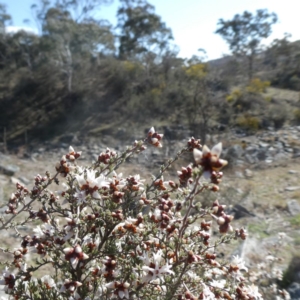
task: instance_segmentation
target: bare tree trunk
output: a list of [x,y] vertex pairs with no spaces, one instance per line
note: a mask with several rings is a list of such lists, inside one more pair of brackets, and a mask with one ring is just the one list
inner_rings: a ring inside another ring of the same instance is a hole
[[253,77],[254,63],[255,53],[252,49],[251,52],[251,53],[248,57],[248,76],[249,82]]
[[4,153],[6,154],[8,153],[7,144],[7,134],[6,127],[4,127],[3,135],[3,139]]
[[68,45],[65,46],[66,52],[66,60],[67,68],[67,77],[68,81],[67,82],[68,92],[71,93],[72,91],[72,81],[73,77],[72,60],[72,55]]
[[68,69],[67,73],[68,81],[67,88],[68,86],[68,92],[71,93],[72,91],[72,69]]

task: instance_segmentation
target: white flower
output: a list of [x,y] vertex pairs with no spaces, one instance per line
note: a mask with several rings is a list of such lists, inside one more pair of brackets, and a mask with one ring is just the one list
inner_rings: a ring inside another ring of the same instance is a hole
[[115,243],[116,246],[119,252],[122,252],[123,250],[122,245],[125,244],[123,239],[119,238],[121,239],[118,239]]
[[142,269],[144,271],[144,275],[142,279],[143,282],[149,282],[153,280],[160,279],[163,281],[163,275],[168,274],[173,274],[175,273],[171,270],[172,266],[173,265],[166,264],[162,266],[161,267],[161,263],[163,263],[162,250],[158,250],[157,253],[153,253],[153,263],[151,263],[147,266],[143,266]]
[[77,245],[73,248],[67,248],[63,249],[63,251],[65,254],[65,259],[69,261],[74,269],[76,269],[77,266],[80,260],[81,261],[88,259],[89,257],[87,254],[83,253],[82,249],[80,245]]
[[107,284],[106,283],[106,288],[111,289],[116,289],[115,293],[116,292],[118,294],[119,298],[123,299],[125,297],[127,299],[129,299],[129,294],[128,289],[130,285],[128,282],[111,282]]
[[106,278],[108,274],[109,276],[110,277],[117,277],[119,273],[119,270],[116,269],[116,260],[111,258],[111,257],[108,256],[103,259],[103,266],[100,271]]
[[290,295],[288,291],[287,293],[287,291],[283,289],[284,290],[279,290],[279,293],[284,297],[282,298],[277,296],[276,299],[276,300],[280,300],[282,299],[287,300],[291,300],[291,296]]
[[[77,214],[77,215],[74,219],[73,216],[70,212],[66,213],[68,214],[68,217],[65,217],[66,222],[67,220],[67,225],[64,226],[64,230],[66,233],[66,234],[63,239],[65,241],[69,240],[71,238],[75,235],[75,239],[76,238],[77,230],[75,230],[78,225],[80,221],[80,220],[79,216],[80,212],[78,209]],[[79,209],[79,205],[78,208]]]
[[263,299],[262,295],[258,292],[258,287],[252,284],[251,286],[245,287],[245,290],[248,295],[252,297],[256,300],[260,300],[260,299],[264,300]]
[[101,199],[101,197],[98,191],[101,188],[105,187],[109,187],[109,184],[105,177],[101,174],[99,175],[101,176],[96,177],[96,172],[93,170],[86,170],[86,179],[84,173],[81,174],[83,175],[76,175],[76,178],[78,182],[80,190],[85,191],[86,195],[90,194],[94,199]]
[[283,239],[287,237],[286,233],[282,232],[279,232],[278,235],[279,239]]
[[55,228],[51,225],[47,223],[44,224],[40,226],[37,226],[34,230],[33,228],[33,232],[35,232],[35,235],[37,238],[44,239],[48,236],[53,236],[55,232]]
[[233,259],[230,265],[231,268],[235,270],[235,268],[237,273],[240,270],[246,270],[244,271],[248,272],[248,268],[245,265],[245,263],[242,258],[237,255],[238,256],[233,256]]
[[145,252],[144,250],[143,255],[144,256],[139,256],[139,260],[140,258],[144,263],[145,265],[149,265],[151,262],[149,257],[148,252]]
[[22,272],[26,273],[27,271],[27,263],[22,263],[24,264],[21,264],[20,268]]
[[45,235],[41,227],[39,226],[38,226],[32,230],[34,231],[32,232],[35,232],[35,237],[40,238],[44,238],[45,236]]
[[61,185],[62,189],[62,191],[55,191],[55,193],[59,196],[64,196],[66,192],[66,190],[67,192],[69,188],[67,184],[63,182]]
[[44,283],[47,289],[56,288],[56,285],[54,279],[49,275],[44,275],[41,279],[42,283]]
[[118,174],[114,171],[113,170],[112,178],[110,178],[108,179],[109,183],[110,183],[118,190],[122,190],[122,188],[126,185],[126,181],[123,177],[123,174],[121,173]]
[[80,282],[76,281],[72,281],[69,279],[65,279],[65,281],[60,290],[61,293],[68,291],[72,293],[74,293],[77,287],[81,286],[83,284]]
[[118,231],[125,231],[123,230],[129,231],[133,233],[141,232],[143,230],[143,226],[144,226],[141,222],[139,225],[138,219],[133,218],[129,217],[125,220],[125,222],[120,223],[114,228],[113,233],[118,233]]
[[267,255],[265,259],[268,261],[272,262],[275,261],[275,257],[271,255]]
[[280,280],[278,281],[282,280],[283,274],[282,270],[278,269],[279,268],[275,268],[272,270],[272,274],[273,278]]
[[222,288],[224,288],[226,284],[226,280],[222,279],[220,280],[214,280],[210,282],[210,285],[216,288],[224,289]]
[[206,300],[214,300],[216,299],[214,293],[210,290],[208,286],[203,283],[202,282],[203,288],[203,299]]
[[93,238],[92,237],[90,234],[86,235],[82,240],[82,245],[84,246],[88,245],[86,246],[91,246],[96,247],[100,244],[100,240],[99,237]]
[[[107,291],[107,287],[104,285],[100,285],[97,292],[98,292],[99,296],[100,296],[104,295]],[[101,299],[100,297],[99,299]]]
[[80,205],[81,205],[86,202],[86,196],[87,196],[85,191],[83,191],[79,190],[76,186],[76,193],[74,193],[74,196],[77,200],[77,204]]
[[217,278],[224,275],[225,274],[224,271],[223,271],[218,268],[211,268],[213,269],[209,269],[204,273],[204,277],[209,279],[216,278]]
[[151,127],[148,133],[148,137],[147,139],[149,143],[156,147],[157,147],[161,148],[162,146],[161,142],[160,142],[163,137],[163,134],[160,134],[156,133],[154,127]]
[[214,146],[211,150],[205,145],[203,146],[202,151],[198,150],[195,147],[193,151],[194,159],[197,165],[201,165],[203,169],[203,175],[206,179],[210,179],[211,175],[213,171],[218,171],[223,167],[227,165],[227,161],[219,158],[222,151],[222,143],[218,143],[218,144]]
[[127,183],[127,187],[131,189],[133,191],[142,191],[144,190],[143,186],[144,184],[142,183],[146,180],[140,178],[140,176],[141,175],[137,174],[133,176],[130,175],[130,176],[126,178]]
[[156,208],[155,207],[154,213],[151,212],[149,213],[150,217],[154,216],[155,220],[159,221],[162,220],[162,211],[160,209]]
[[[76,291],[73,295],[68,298],[68,300],[81,300],[82,299],[78,293]],[[85,300],[90,298],[88,297],[89,298],[85,298]]]
[[187,274],[193,281],[200,281],[201,279],[202,278],[198,276],[198,275],[191,271],[188,271]]
[[3,279],[0,280],[0,285],[5,285],[4,290],[5,291],[8,293],[10,293],[14,287],[15,283],[15,275],[9,271],[8,272],[8,268],[6,267],[2,275]]
[[73,162],[74,161],[81,156],[82,151],[76,152],[72,146],[69,146],[69,152],[66,156],[66,158]]

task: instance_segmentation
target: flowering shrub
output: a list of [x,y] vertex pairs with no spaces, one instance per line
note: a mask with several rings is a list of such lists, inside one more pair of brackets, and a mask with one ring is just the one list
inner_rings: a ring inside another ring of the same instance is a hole
[[239,117],[238,117],[236,121],[237,125],[246,130],[248,130],[257,131],[260,127],[260,119],[257,117],[251,115],[247,113]]
[[270,82],[268,81],[262,81],[258,78],[253,78],[255,79],[252,79],[246,88],[246,91],[250,93],[257,94],[266,92],[266,89],[270,86]]
[[[269,244],[265,245],[266,251],[267,249],[266,255],[259,260],[256,257],[256,263],[247,274],[251,282],[255,282],[260,288],[260,292],[264,297],[264,299],[291,299],[291,298],[288,292],[280,287],[282,285],[283,275],[283,270],[281,265],[280,265],[283,259],[279,254],[286,251],[287,238],[288,238],[286,234],[282,232],[277,232],[277,239],[275,235],[274,241]],[[281,283],[279,286],[277,283]]]
[[[10,217],[6,220],[1,217],[1,230],[14,230],[20,240],[18,249],[1,249],[11,255],[12,259],[7,263],[0,282],[11,299],[165,299],[263,299],[257,288],[245,275],[248,270],[241,258],[237,256],[231,261],[223,261],[218,255],[218,245],[228,243],[234,239],[244,240],[248,233],[242,228],[233,230],[231,223],[234,217],[225,213],[225,207],[216,200],[208,207],[201,207],[201,193],[205,190],[218,191],[223,174],[220,169],[228,163],[221,159],[222,143],[218,144],[211,149],[201,145],[199,140],[191,138],[184,149],[162,166],[158,175],[147,182],[138,175],[125,177],[116,172],[118,167],[131,156],[145,151],[147,146],[162,147],[162,135],[151,128],[144,140],[136,141],[121,154],[108,149],[100,154],[97,161],[87,167],[80,166],[78,160],[81,154],[70,147],[69,152],[55,165],[56,173],[52,176],[48,171],[45,176],[36,175],[33,188],[29,190],[18,182],[17,190],[10,198],[6,212]],[[194,162],[178,171],[178,180],[172,181],[164,179],[164,172],[185,152],[193,152]],[[30,234],[22,235],[19,230],[25,224],[33,229]],[[212,238],[211,230],[213,226],[217,226],[220,234]],[[48,274],[41,277],[41,270],[46,270]],[[24,220],[14,221],[22,216]]]
[[192,64],[189,66],[185,68],[185,72],[188,77],[194,79],[202,79],[206,76],[208,72],[207,68],[207,64],[201,63],[195,63],[197,64]]
[[232,93],[226,96],[226,101],[230,103],[232,102],[236,102],[237,101],[243,97],[243,92],[239,89],[235,89],[231,92]]

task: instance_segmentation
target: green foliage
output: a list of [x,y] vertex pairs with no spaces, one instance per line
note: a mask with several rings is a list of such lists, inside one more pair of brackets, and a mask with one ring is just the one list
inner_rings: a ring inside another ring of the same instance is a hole
[[[263,81],[258,78],[254,78],[245,86],[238,88],[233,89],[232,92],[225,97],[227,104],[234,110],[237,115],[236,123],[234,124],[246,130],[257,131],[262,125],[262,119],[270,119],[270,115],[261,113],[263,111],[270,110],[270,101],[267,101],[266,97],[262,95],[266,90],[266,88],[270,85],[270,81]],[[271,122],[278,124],[278,128],[282,126],[286,119],[286,114],[283,114],[281,109],[278,113],[273,112],[272,115],[274,117]],[[253,111],[249,114],[249,110]]]
[[289,80],[289,84],[291,88],[296,90],[300,90],[300,76],[298,74],[294,74]]
[[298,109],[295,109],[293,113],[294,115],[294,119],[299,125],[300,121],[300,108],[296,108]]
[[296,281],[297,281],[297,273],[299,272],[300,258],[299,254],[296,254],[292,259],[288,267],[285,271],[283,275],[283,277],[280,283],[280,286],[284,288],[286,288],[292,283]]
[[242,15],[236,14],[232,20],[219,19],[218,23],[218,27],[215,33],[219,34],[228,44],[233,54],[248,57],[248,76],[251,80],[253,73],[253,64],[255,56],[259,49],[260,49],[262,40],[268,38],[272,32],[272,25],[277,22],[277,15],[274,13],[270,13],[265,9],[256,10],[256,16],[246,10]]
[[241,90],[242,89],[234,89],[231,94],[227,95],[226,97],[226,101],[230,103],[237,101],[242,98],[243,94]]
[[[40,5],[34,5],[33,8],[42,31],[39,36],[24,31],[0,36],[0,50],[2,54],[0,58],[0,75],[2,79],[0,94],[0,128],[7,128],[7,139],[14,139],[19,136],[23,136],[24,132],[33,131],[41,133],[50,123],[53,132],[71,119],[64,114],[68,109],[68,116],[70,115],[82,118],[88,111],[91,103],[83,105],[84,99],[99,90],[103,84],[102,77],[106,70],[101,70],[101,76],[99,71],[100,57],[111,55],[114,48],[114,37],[111,31],[111,26],[106,22],[91,18],[75,19],[69,11],[69,5],[79,5],[84,2],[79,0],[71,2],[59,1],[53,6],[47,1],[40,1]],[[92,6],[102,1],[89,1]],[[88,11],[91,7],[85,9],[84,13],[87,17]]]
[[264,98],[267,102],[271,102],[272,101],[272,97],[270,96],[265,96]]
[[136,68],[135,64],[129,61],[124,61],[123,64],[124,69],[129,72],[133,72]]
[[219,19],[218,25],[219,27],[215,33],[220,34],[225,40],[229,45],[231,50],[235,53],[246,54],[250,54],[258,48],[260,44],[262,39],[266,38],[272,33],[271,29],[273,24],[277,23],[277,17],[275,13],[270,13],[265,9],[261,9],[256,11],[256,16],[246,10],[242,15],[236,14],[232,20]]
[[152,88],[150,92],[151,94],[154,98],[158,97],[162,94],[162,90],[158,88],[153,88],[153,90]]
[[117,14],[118,20],[118,27],[121,31],[119,42],[120,43],[119,50],[119,56],[122,58],[132,58],[147,52],[160,53],[167,48],[169,40],[173,39],[171,30],[162,22],[160,17],[155,13],[155,9],[153,5],[149,4],[146,0],[142,0],[137,2],[133,1],[122,0]]
[[248,227],[249,232],[260,238],[265,238],[269,237],[269,234],[267,234],[267,224],[265,223],[251,223],[253,224],[249,224]]
[[289,64],[293,55],[292,55],[294,48],[292,44],[289,40],[291,36],[290,34],[286,33],[285,33],[283,38],[281,39],[275,39],[271,44],[266,51],[266,54],[264,60],[264,64],[270,66],[272,70],[273,69],[284,69],[288,66],[289,67],[291,66]]
[[244,115],[237,118],[236,124],[240,127],[246,130],[255,131],[257,131],[260,127],[260,121],[258,117],[253,116],[249,114],[244,114]]
[[246,91],[249,93],[256,94],[264,93],[266,90],[266,88],[270,86],[270,82],[268,81],[263,81],[258,78],[253,78],[250,82],[246,87]]
[[289,113],[287,108],[285,104],[283,102],[281,105],[280,110],[277,105],[273,105],[268,103],[268,108],[267,106],[266,114],[265,118],[269,120],[276,129],[280,129],[289,118]]
[[[122,1],[118,12],[119,32],[115,32],[112,26],[107,21],[93,17],[93,9],[108,1],[88,0],[89,6],[84,9],[85,0],[64,1],[60,0],[53,4],[45,0],[41,0],[38,5],[33,6],[41,34],[36,35],[23,31],[14,34],[0,35],[0,141],[5,127],[7,140],[17,140],[22,143],[25,136],[47,138],[50,133],[55,134],[62,131],[65,127],[80,131],[91,132],[96,127],[101,127],[115,119],[121,124],[130,120],[143,124],[154,119],[167,125],[169,121],[190,127],[191,133],[205,141],[206,134],[217,129],[219,124],[234,125],[238,116],[251,109],[254,116],[259,109],[265,110],[267,103],[260,94],[268,84],[262,80],[254,79],[248,87],[229,80],[220,69],[206,63],[203,56],[194,56],[187,60],[179,58],[175,50],[171,50],[171,31],[156,13],[154,7],[145,0],[137,1],[132,0]],[[115,46],[118,39],[122,42],[117,56]],[[230,85],[241,86],[227,95]],[[252,124],[249,128],[256,128],[252,122],[243,120],[241,124]]]
[[290,219],[290,222],[292,226],[296,228],[300,228],[300,214],[299,214],[295,216]]
[[294,243],[296,246],[300,246],[300,236],[296,236],[294,239]]
[[198,79],[203,79],[208,73],[207,64],[201,63],[196,63],[198,64],[191,65],[185,68],[185,72],[188,77],[193,79],[200,80]]
[[11,20],[11,16],[8,14],[7,14],[6,10],[6,6],[4,4],[0,3],[0,34],[4,34],[2,33],[4,32],[6,23],[7,23]]

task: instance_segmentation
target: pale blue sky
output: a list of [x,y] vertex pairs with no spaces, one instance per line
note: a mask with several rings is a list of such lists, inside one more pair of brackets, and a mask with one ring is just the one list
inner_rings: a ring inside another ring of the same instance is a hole
[[[254,12],[258,9],[262,9],[266,8],[271,12],[276,12],[279,18],[279,23],[273,26],[273,33],[266,43],[267,44],[275,38],[282,38],[285,32],[292,33],[291,41],[300,39],[300,13],[299,15],[300,0],[196,0],[149,0],[149,2],[155,6],[156,12],[173,32],[174,38],[174,43],[178,45],[180,49],[179,56],[188,58],[197,53],[198,48],[205,49],[209,59],[219,58],[224,54],[230,54],[227,45],[220,36],[214,34],[217,24],[219,18],[230,19],[236,14],[242,13],[246,10]],[[24,25],[23,20],[27,18],[32,19],[30,7],[37,0],[0,0],[0,2],[6,4],[8,13],[13,16],[13,26],[27,26],[36,27],[33,20],[30,25]],[[101,18],[109,20],[112,24],[116,25],[116,13],[119,2],[115,0],[113,4],[107,7],[103,6],[97,14]]]

